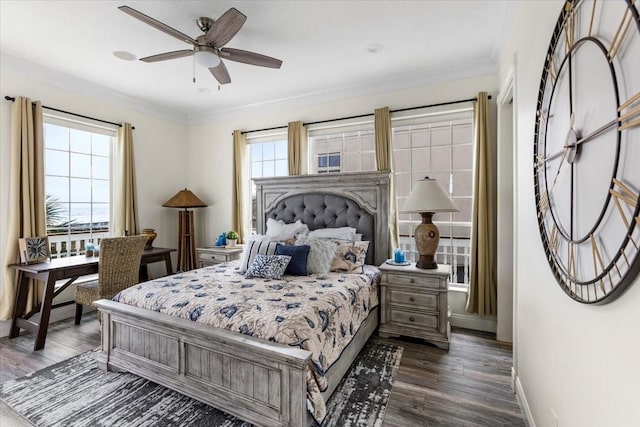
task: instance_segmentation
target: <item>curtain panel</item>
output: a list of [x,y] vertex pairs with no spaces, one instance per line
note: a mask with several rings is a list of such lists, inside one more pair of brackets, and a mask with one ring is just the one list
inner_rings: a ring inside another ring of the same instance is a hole
[[395,179],[393,171],[393,165],[391,141],[392,137],[391,126],[390,112],[388,107],[375,109],[374,116],[375,138],[376,162],[378,171],[391,171],[390,179],[389,216],[390,243],[389,248],[389,256],[391,256],[394,249],[398,247],[398,230],[397,207],[395,185]]
[[476,146],[471,239],[470,282],[466,309],[467,313],[483,315],[497,315],[497,299],[496,268],[495,264],[496,256],[495,191],[492,176],[494,168],[489,137],[488,96],[486,92],[480,92],[474,107],[474,136]]
[[288,122],[288,175],[303,175],[307,173],[307,135],[306,130],[301,121]]
[[240,130],[234,130],[233,135],[234,162],[233,167],[234,180],[233,183],[233,228],[239,235],[238,243],[242,243],[246,237],[250,229],[248,215],[250,211],[245,195],[249,194],[247,190],[248,178],[246,162],[246,139]]
[[[9,264],[20,262],[18,246],[18,239],[24,237],[46,236],[44,176],[44,151],[42,106],[40,101],[33,102],[28,98],[16,97],[11,109],[10,150],[10,173],[8,215],[5,258],[3,263],[4,275],[4,285],[0,299],[0,320],[11,319],[16,291],[15,270],[5,267]],[[26,310],[30,310],[38,303],[43,291],[41,281],[31,285]]]
[[112,215],[113,221],[112,232],[112,236],[135,235],[139,234],[139,218],[136,185],[132,127],[130,123],[123,123],[123,125],[118,129],[114,153],[113,196],[113,202]]

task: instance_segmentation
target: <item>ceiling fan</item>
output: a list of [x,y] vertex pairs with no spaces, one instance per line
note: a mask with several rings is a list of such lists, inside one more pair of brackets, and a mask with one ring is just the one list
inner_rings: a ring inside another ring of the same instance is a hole
[[140,58],[141,61],[150,63],[195,55],[196,62],[207,68],[221,85],[230,83],[231,79],[222,59],[253,65],[271,68],[281,68],[282,61],[265,55],[243,50],[223,47],[237,34],[246,20],[246,16],[233,7],[228,10],[216,20],[205,17],[196,18],[196,24],[204,33],[194,39],[187,35],[161,22],[127,6],[118,6],[120,10],[149,25],[167,34],[192,45],[192,49],[178,50]]

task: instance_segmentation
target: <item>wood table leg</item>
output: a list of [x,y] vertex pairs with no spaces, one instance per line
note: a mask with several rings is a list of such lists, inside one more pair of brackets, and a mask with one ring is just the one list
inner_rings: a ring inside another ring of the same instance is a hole
[[165,254],[165,259],[166,275],[170,275],[173,274],[171,256],[170,251]]
[[13,310],[11,327],[10,328],[9,338],[14,338],[18,336],[20,328],[17,325],[17,319],[21,317],[25,314],[29,285],[29,280],[22,271],[18,271],[16,285],[17,286]]
[[39,325],[38,326],[38,330],[34,346],[34,351],[42,349],[45,344],[48,327],[55,289],[56,276],[53,274],[48,274],[45,281],[45,287],[43,295],[43,299],[41,304]]

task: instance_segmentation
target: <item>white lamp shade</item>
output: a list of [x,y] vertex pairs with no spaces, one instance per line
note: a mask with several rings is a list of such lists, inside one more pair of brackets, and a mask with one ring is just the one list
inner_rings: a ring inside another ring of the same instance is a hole
[[199,48],[201,49],[195,51],[195,59],[198,64],[203,67],[208,68],[216,67],[221,61],[217,54],[212,49],[204,47]]
[[444,190],[435,179],[431,179],[427,178],[419,180],[414,184],[414,187],[400,212],[407,213],[415,213],[430,212],[434,213],[449,212],[458,212],[459,210],[455,204]]

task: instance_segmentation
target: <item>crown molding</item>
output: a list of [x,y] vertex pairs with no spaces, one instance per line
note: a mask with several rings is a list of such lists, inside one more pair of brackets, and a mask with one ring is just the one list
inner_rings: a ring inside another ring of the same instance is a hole
[[[182,112],[143,101],[137,98],[131,97],[108,88],[58,71],[5,53],[0,51],[0,71],[15,74],[58,89],[85,97],[89,97],[121,108],[146,114],[184,125],[188,123],[188,116]],[[6,95],[16,96],[21,94],[10,94]],[[43,104],[47,104],[47,100],[43,100]],[[3,91],[10,89],[5,87]]]
[[297,108],[337,101],[343,99],[366,96],[441,83],[451,81],[461,80],[498,73],[498,65],[493,59],[484,57],[468,60],[463,63],[453,63],[438,67],[423,68],[403,73],[398,73],[391,76],[382,81],[378,78],[367,80],[361,80],[357,86],[335,86],[325,90],[306,93],[296,96],[272,100],[265,102],[243,105],[235,108],[211,109],[204,113],[189,114],[188,121],[188,126],[199,125],[221,120],[226,120],[243,116]]
[[2,72],[12,73],[27,77],[37,82],[86,97],[90,97],[122,108],[147,114],[187,126],[193,126],[250,115],[298,108],[383,93],[494,74],[498,72],[498,65],[492,58],[484,56],[437,67],[422,68],[388,76],[383,80],[376,78],[361,81],[356,85],[342,85],[289,97],[238,106],[233,108],[210,109],[201,113],[188,113],[144,101],[82,79],[0,52],[0,63]]

